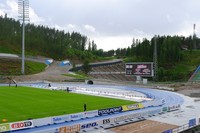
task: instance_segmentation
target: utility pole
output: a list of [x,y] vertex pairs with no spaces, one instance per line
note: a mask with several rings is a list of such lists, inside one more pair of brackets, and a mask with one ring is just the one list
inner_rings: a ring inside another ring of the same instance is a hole
[[25,21],[29,21],[29,1],[27,0],[18,0],[18,15],[19,15],[18,17],[21,22],[22,20],[22,67],[21,72],[24,76],[25,72]]
[[153,78],[155,82],[158,81],[158,65],[157,52],[157,37],[155,34],[154,39],[154,51],[153,55],[154,69],[154,77]]

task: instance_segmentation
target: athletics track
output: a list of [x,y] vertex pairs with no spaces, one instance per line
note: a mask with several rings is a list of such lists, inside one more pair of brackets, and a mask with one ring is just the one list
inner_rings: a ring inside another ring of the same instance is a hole
[[[33,128],[16,131],[12,131],[12,132],[21,133],[28,133],[26,132],[32,133],[30,132],[37,133],[43,133],[41,132],[48,133],[59,132],[58,129],[60,127],[73,125],[87,123],[92,123],[93,121],[97,121],[117,118],[115,117],[122,118],[125,116],[129,116],[134,114],[138,114],[139,113],[144,115],[137,117],[131,119],[132,122],[137,121],[144,120],[150,117],[156,116],[158,115],[162,115],[161,111],[162,111],[164,107],[172,107],[179,105],[181,106],[184,102],[184,99],[179,95],[173,92],[144,88],[139,88],[127,86],[119,86],[99,85],[95,85],[75,84],[65,84],[53,83],[51,84],[54,88],[58,88],[71,87],[69,88],[75,87],[80,88],[84,88],[88,90],[99,90],[100,88],[104,88],[103,92],[107,90],[110,93],[115,91],[119,93],[129,92],[132,91],[135,95],[136,94],[140,96],[145,95],[147,99],[148,98],[153,99],[153,101],[162,101],[163,103],[162,105],[149,107],[137,110],[117,113],[95,117],[72,121],[60,123]],[[30,86],[40,88],[49,89],[47,83],[35,83],[31,84],[22,84],[20,85],[26,86]],[[112,126],[116,126],[116,122],[112,124],[108,124],[108,125],[101,126],[102,128],[106,128]],[[81,132],[98,129],[99,127],[98,125],[96,128],[85,129],[80,131]],[[123,118],[122,120],[122,121],[117,122],[117,124],[122,124],[124,123]],[[145,114],[146,112],[150,112],[150,114]],[[145,101],[144,104],[145,104],[149,101]],[[133,92],[138,92],[136,93]]]

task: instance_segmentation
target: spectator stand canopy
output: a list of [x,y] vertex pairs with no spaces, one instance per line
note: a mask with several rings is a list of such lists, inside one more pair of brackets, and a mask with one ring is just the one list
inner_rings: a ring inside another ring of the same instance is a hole
[[70,61],[66,60],[64,61],[63,61],[58,65],[61,66],[70,66],[71,65]]
[[53,59],[47,59],[45,62],[46,65],[51,65],[49,64],[53,63]]

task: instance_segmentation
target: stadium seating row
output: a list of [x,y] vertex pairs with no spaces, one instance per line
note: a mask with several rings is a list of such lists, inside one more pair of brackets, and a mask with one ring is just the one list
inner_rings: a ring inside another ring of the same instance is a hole
[[92,69],[90,73],[89,74],[90,77],[97,79],[102,79],[113,80],[128,81],[135,81],[135,77],[127,76],[125,76],[125,64],[122,62],[119,63],[110,65],[99,66],[93,67],[92,68]]

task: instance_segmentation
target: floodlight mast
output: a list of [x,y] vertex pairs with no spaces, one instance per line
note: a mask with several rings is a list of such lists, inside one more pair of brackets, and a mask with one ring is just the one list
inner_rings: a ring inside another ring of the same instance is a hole
[[29,21],[29,1],[27,0],[18,0],[18,13],[19,17],[18,15],[19,20],[23,21],[22,22],[22,67],[21,72],[24,76],[25,72],[25,21]]
[[154,39],[154,50],[153,55],[154,69],[154,81],[158,81],[158,65],[157,52],[157,37],[155,34]]
[[196,49],[197,48],[196,41],[196,33],[195,32],[196,24],[194,24],[193,27],[193,49]]

